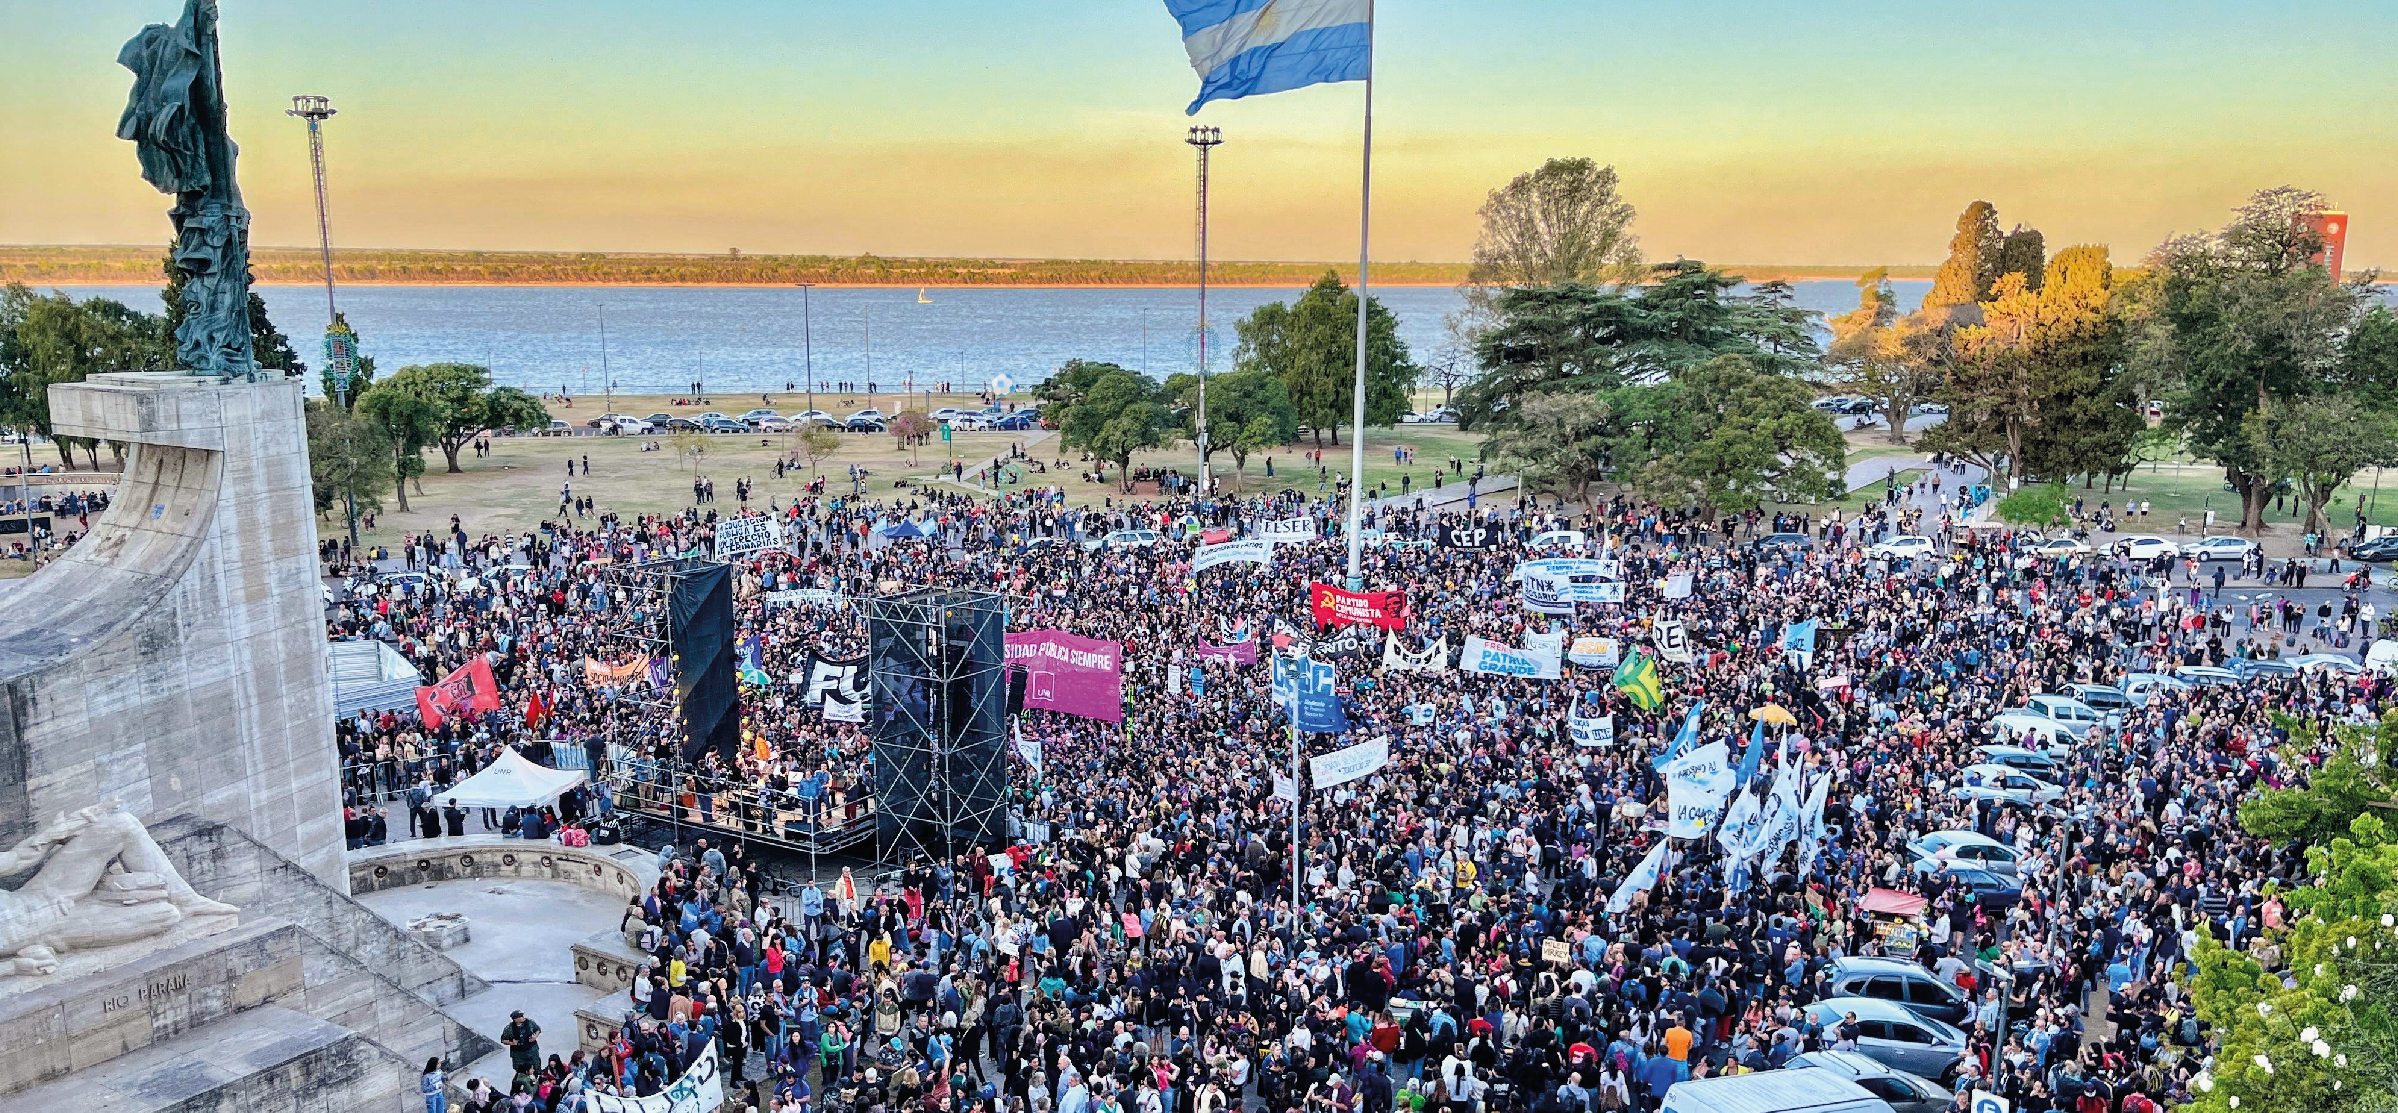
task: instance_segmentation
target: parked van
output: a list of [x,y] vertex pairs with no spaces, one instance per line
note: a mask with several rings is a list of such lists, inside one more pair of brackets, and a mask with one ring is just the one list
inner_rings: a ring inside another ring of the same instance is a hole
[[1766,1071],[1680,1082],[1668,1089],[1660,1113],[1894,1113],[1891,1105],[1855,1082],[1827,1069],[1802,1068]]
[[2065,723],[2020,710],[2009,710],[1995,716],[1989,721],[2005,743],[2062,755],[2070,755],[2077,738]]

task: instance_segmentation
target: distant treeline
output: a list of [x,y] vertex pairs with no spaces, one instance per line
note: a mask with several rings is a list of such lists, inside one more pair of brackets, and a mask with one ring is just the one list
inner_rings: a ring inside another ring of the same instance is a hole
[[[800,281],[832,285],[942,286],[1180,286],[1197,282],[1196,263],[1170,260],[902,258],[859,256],[726,254],[722,255],[369,250],[335,251],[335,280],[353,283],[487,285],[786,285]],[[162,281],[162,246],[0,246],[0,281],[76,285],[136,284]],[[1356,266],[1316,262],[1210,261],[1209,282],[1229,286],[1305,287],[1330,268],[1353,284]],[[322,281],[322,259],[314,249],[254,247],[253,274],[263,284],[301,284]],[[1373,281],[1393,285],[1455,285],[1466,278],[1466,263],[1375,262]],[[1851,279],[1865,268],[1834,266],[1729,266],[1722,269],[1757,280]],[[1935,267],[1890,267],[1892,277],[1930,277]]]

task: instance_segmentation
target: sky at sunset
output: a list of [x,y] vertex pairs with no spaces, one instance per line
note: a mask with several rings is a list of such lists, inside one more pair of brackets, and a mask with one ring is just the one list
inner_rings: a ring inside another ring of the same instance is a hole
[[[303,124],[282,114],[292,93],[325,93],[342,112],[327,126],[336,243],[349,247],[1184,258],[1192,247],[1190,122],[1223,127],[1216,163],[1214,255],[1230,259],[1332,259],[1356,254],[1360,84],[1324,86],[1182,112],[1197,87],[1172,19],[1157,0],[770,2],[763,0],[313,0],[223,0],[226,67],[255,243],[313,243]],[[2289,183],[2324,191],[2353,214],[2349,267],[2398,266],[2397,5],[2385,0],[2044,2],[1383,0],[1378,9],[1375,256],[1386,259],[1465,259],[1485,192],[1549,156],[1584,155],[1618,166],[1650,256],[1796,264],[1936,263],[1960,208],[1978,196],[2062,244],[2101,241],[2129,262],[2170,232],[2215,226],[2252,189]],[[114,54],[143,23],[175,19],[177,0],[0,0],[0,243],[163,243],[167,201],[139,180],[132,145],[112,136],[130,79]]]

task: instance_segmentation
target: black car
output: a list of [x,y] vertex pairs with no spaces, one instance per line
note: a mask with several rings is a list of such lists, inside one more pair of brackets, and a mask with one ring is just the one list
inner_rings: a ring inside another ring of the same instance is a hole
[[2352,547],[2349,552],[2350,558],[2360,561],[2385,561],[2398,560],[2398,535],[2387,535],[2362,542]]
[[689,417],[675,416],[665,421],[665,428],[670,431],[680,432],[689,431],[701,431],[705,428],[700,421]]
[[1772,533],[1758,540],[1754,545],[1760,549],[1777,549],[1782,548],[1805,549],[1812,547],[1812,539],[1805,533]]

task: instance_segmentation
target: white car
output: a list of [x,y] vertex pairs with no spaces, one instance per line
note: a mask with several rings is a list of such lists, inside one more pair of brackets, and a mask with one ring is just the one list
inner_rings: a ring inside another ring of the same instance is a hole
[[793,424],[790,419],[777,415],[769,415],[751,420],[756,429],[762,432],[786,432],[793,428]]
[[2087,543],[2071,537],[2057,537],[2040,541],[2030,546],[2030,551],[2033,555],[2044,558],[2057,559],[2089,554],[2092,550]]
[[617,435],[632,436],[648,435],[654,431],[652,424],[639,418],[627,417],[619,417],[612,420],[604,429]]
[[853,413],[846,419],[846,423],[854,423],[864,421],[880,423],[885,421],[886,419],[879,409],[867,408]]
[[795,426],[837,426],[843,424],[841,420],[828,412],[810,409],[795,416],[792,420]]
[[2202,561],[2223,560],[2243,560],[2258,547],[2254,543],[2242,538],[2226,536],[2208,537],[2188,547],[2183,552]]
[[1534,537],[1527,547],[1534,550],[1543,550],[1555,548],[1578,552],[1585,551],[1590,547],[1586,533],[1578,530],[1556,530],[1542,533]]
[[989,419],[979,414],[962,414],[947,421],[954,431],[979,431],[989,428]]
[[2361,675],[2367,670],[2357,659],[2345,655],[2325,653],[2313,653],[2284,658],[2284,662],[2303,671],[2326,670],[2348,676]]
[[1951,788],[1950,795],[1961,800],[1987,799],[2025,806],[2049,803],[2063,798],[2065,793],[2063,787],[2037,778],[2004,764],[1988,763],[1968,766],[1961,773],[1961,783]]
[[1149,547],[1158,544],[1161,540],[1160,534],[1154,530],[1134,529],[1113,531],[1100,538],[1083,542],[1085,551],[1091,551]]
[[2177,559],[2182,552],[2178,545],[2161,537],[2149,536],[2134,536],[2120,539],[2112,546],[2113,551],[2120,556],[2137,561],[2152,561],[2159,558]]
[[970,412],[956,407],[943,407],[931,412],[930,416],[937,422],[949,422]]
[[2024,707],[2009,710],[2034,715],[2058,723],[2079,739],[2105,718],[2096,709],[2071,696],[2055,694],[2029,696]]
[[1991,872],[2011,876],[2016,876],[2018,855],[2013,847],[1970,830],[1948,830],[1929,833],[1908,844],[1910,855],[1917,861],[1958,860]]
[[1922,536],[1907,535],[1895,537],[1872,546],[1868,554],[1878,558],[1909,559],[1933,555],[1936,547],[1932,539]]

